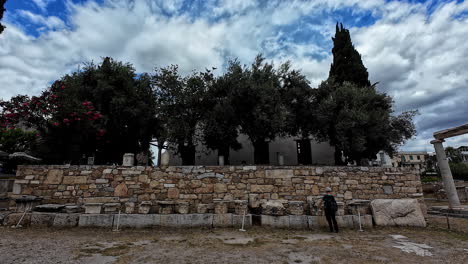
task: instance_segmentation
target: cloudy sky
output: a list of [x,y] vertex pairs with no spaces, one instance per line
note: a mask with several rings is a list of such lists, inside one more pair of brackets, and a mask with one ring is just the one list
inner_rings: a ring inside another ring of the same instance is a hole
[[[391,95],[395,101],[395,112],[418,109],[420,113],[416,120],[418,135],[401,149],[434,151],[429,143],[434,131],[468,123],[468,2],[457,1],[316,0],[312,1],[252,0],[83,0],[8,0],[3,22],[8,27],[0,37],[0,98],[7,99],[16,94],[35,95],[60,76],[75,70],[84,62],[97,61],[106,56],[132,63],[139,72],[151,72],[155,67],[176,64],[186,73],[196,69],[216,67],[222,72],[228,58],[237,58],[244,63],[249,63],[260,52],[276,63],[289,60],[307,75],[314,87],[327,78],[331,60],[332,37],[337,20],[350,29],[355,48],[361,53],[372,82],[380,82],[378,89]],[[468,135],[448,140],[447,145],[468,145]]]

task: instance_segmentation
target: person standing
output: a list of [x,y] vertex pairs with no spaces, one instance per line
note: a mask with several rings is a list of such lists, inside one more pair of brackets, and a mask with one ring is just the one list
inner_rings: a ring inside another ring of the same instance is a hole
[[325,215],[329,226],[330,232],[334,232],[338,233],[339,229],[338,230],[338,225],[335,216],[336,212],[338,208],[336,201],[334,197],[331,193],[331,191],[332,191],[330,187],[325,188],[326,194],[322,197],[324,207]]

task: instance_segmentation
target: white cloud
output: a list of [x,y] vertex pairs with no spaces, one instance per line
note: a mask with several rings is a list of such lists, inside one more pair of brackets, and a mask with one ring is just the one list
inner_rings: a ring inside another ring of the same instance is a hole
[[51,3],[55,1],[56,0],[32,0],[32,1],[42,12],[46,12],[47,6]]
[[[190,6],[184,6],[182,1],[143,0],[139,1],[105,0],[102,5],[90,0],[83,4],[67,3],[69,15],[66,27],[60,18],[19,10],[18,15],[45,29],[37,38],[27,35],[24,29],[9,23],[6,31],[0,37],[0,98],[6,99],[15,94],[37,94],[51,82],[66,73],[75,70],[81,62],[98,61],[105,56],[133,63],[138,72],[151,71],[156,67],[177,64],[184,73],[197,69],[202,70],[213,66],[222,69],[227,57],[237,57],[243,63],[250,63],[257,53],[262,52],[277,63],[289,60],[306,74],[313,85],[317,85],[327,77],[331,60],[329,48],[318,45],[314,42],[297,42],[279,28],[296,22],[305,16],[319,17],[318,22],[300,24],[296,31],[310,31],[331,42],[330,38],[334,32],[336,17],[323,15],[345,7],[352,7],[354,13],[370,12],[380,18],[373,25],[360,28],[351,28],[352,38],[368,69],[372,80],[381,82],[378,88],[394,96],[398,112],[419,107],[421,114],[416,120],[420,132],[418,137],[407,145],[407,149],[425,149],[433,131],[466,122],[468,76],[465,71],[468,67],[468,45],[464,44],[468,31],[468,20],[462,13],[468,11],[468,3],[438,4],[432,14],[427,13],[428,4],[417,4],[402,2],[343,0],[297,1],[211,0],[200,10],[196,1]],[[49,0],[33,0],[45,13]],[[183,6],[190,11],[182,11]]]

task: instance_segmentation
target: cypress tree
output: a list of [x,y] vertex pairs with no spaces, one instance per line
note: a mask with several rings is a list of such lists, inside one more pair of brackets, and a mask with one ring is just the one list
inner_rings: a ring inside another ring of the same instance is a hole
[[[6,2],[6,0],[0,0],[0,20],[2,20],[4,12],[5,11],[7,10],[4,7],[4,6]],[[2,33],[5,27],[0,23],[0,34]]]
[[366,67],[364,66],[360,55],[353,45],[351,39],[350,34],[348,29],[344,28],[342,24],[338,25],[337,22],[335,36],[333,39],[334,46],[332,50],[333,58],[333,62],[330,69],[329,78],[332,77],[336,83],[341,84],[346,81],[354,84],[360,87],[365,87],[370,86],[370,82],[368,79],[368,73]]

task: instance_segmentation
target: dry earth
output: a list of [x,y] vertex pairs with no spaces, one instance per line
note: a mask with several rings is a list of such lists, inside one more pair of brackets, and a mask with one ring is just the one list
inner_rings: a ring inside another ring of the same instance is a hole
[[[340,263],[468,263],[468,234],[459,229],[450,231],[446,229],[445,218],[430,217],[429,227],[424,229],[414,228],[377,228],[363,232],[346,230],[338,234],[331,234],[321,231],[269,229],[258,227],[251,228],[245,232],[229,229],[178,229],[126,230],[119,232],[101,229],[34,229],[30,228],[16,229],[0,226],[0,264],[15,263],[187,263]],[[453,228],[468,228],[468,219],[451,219]]]

